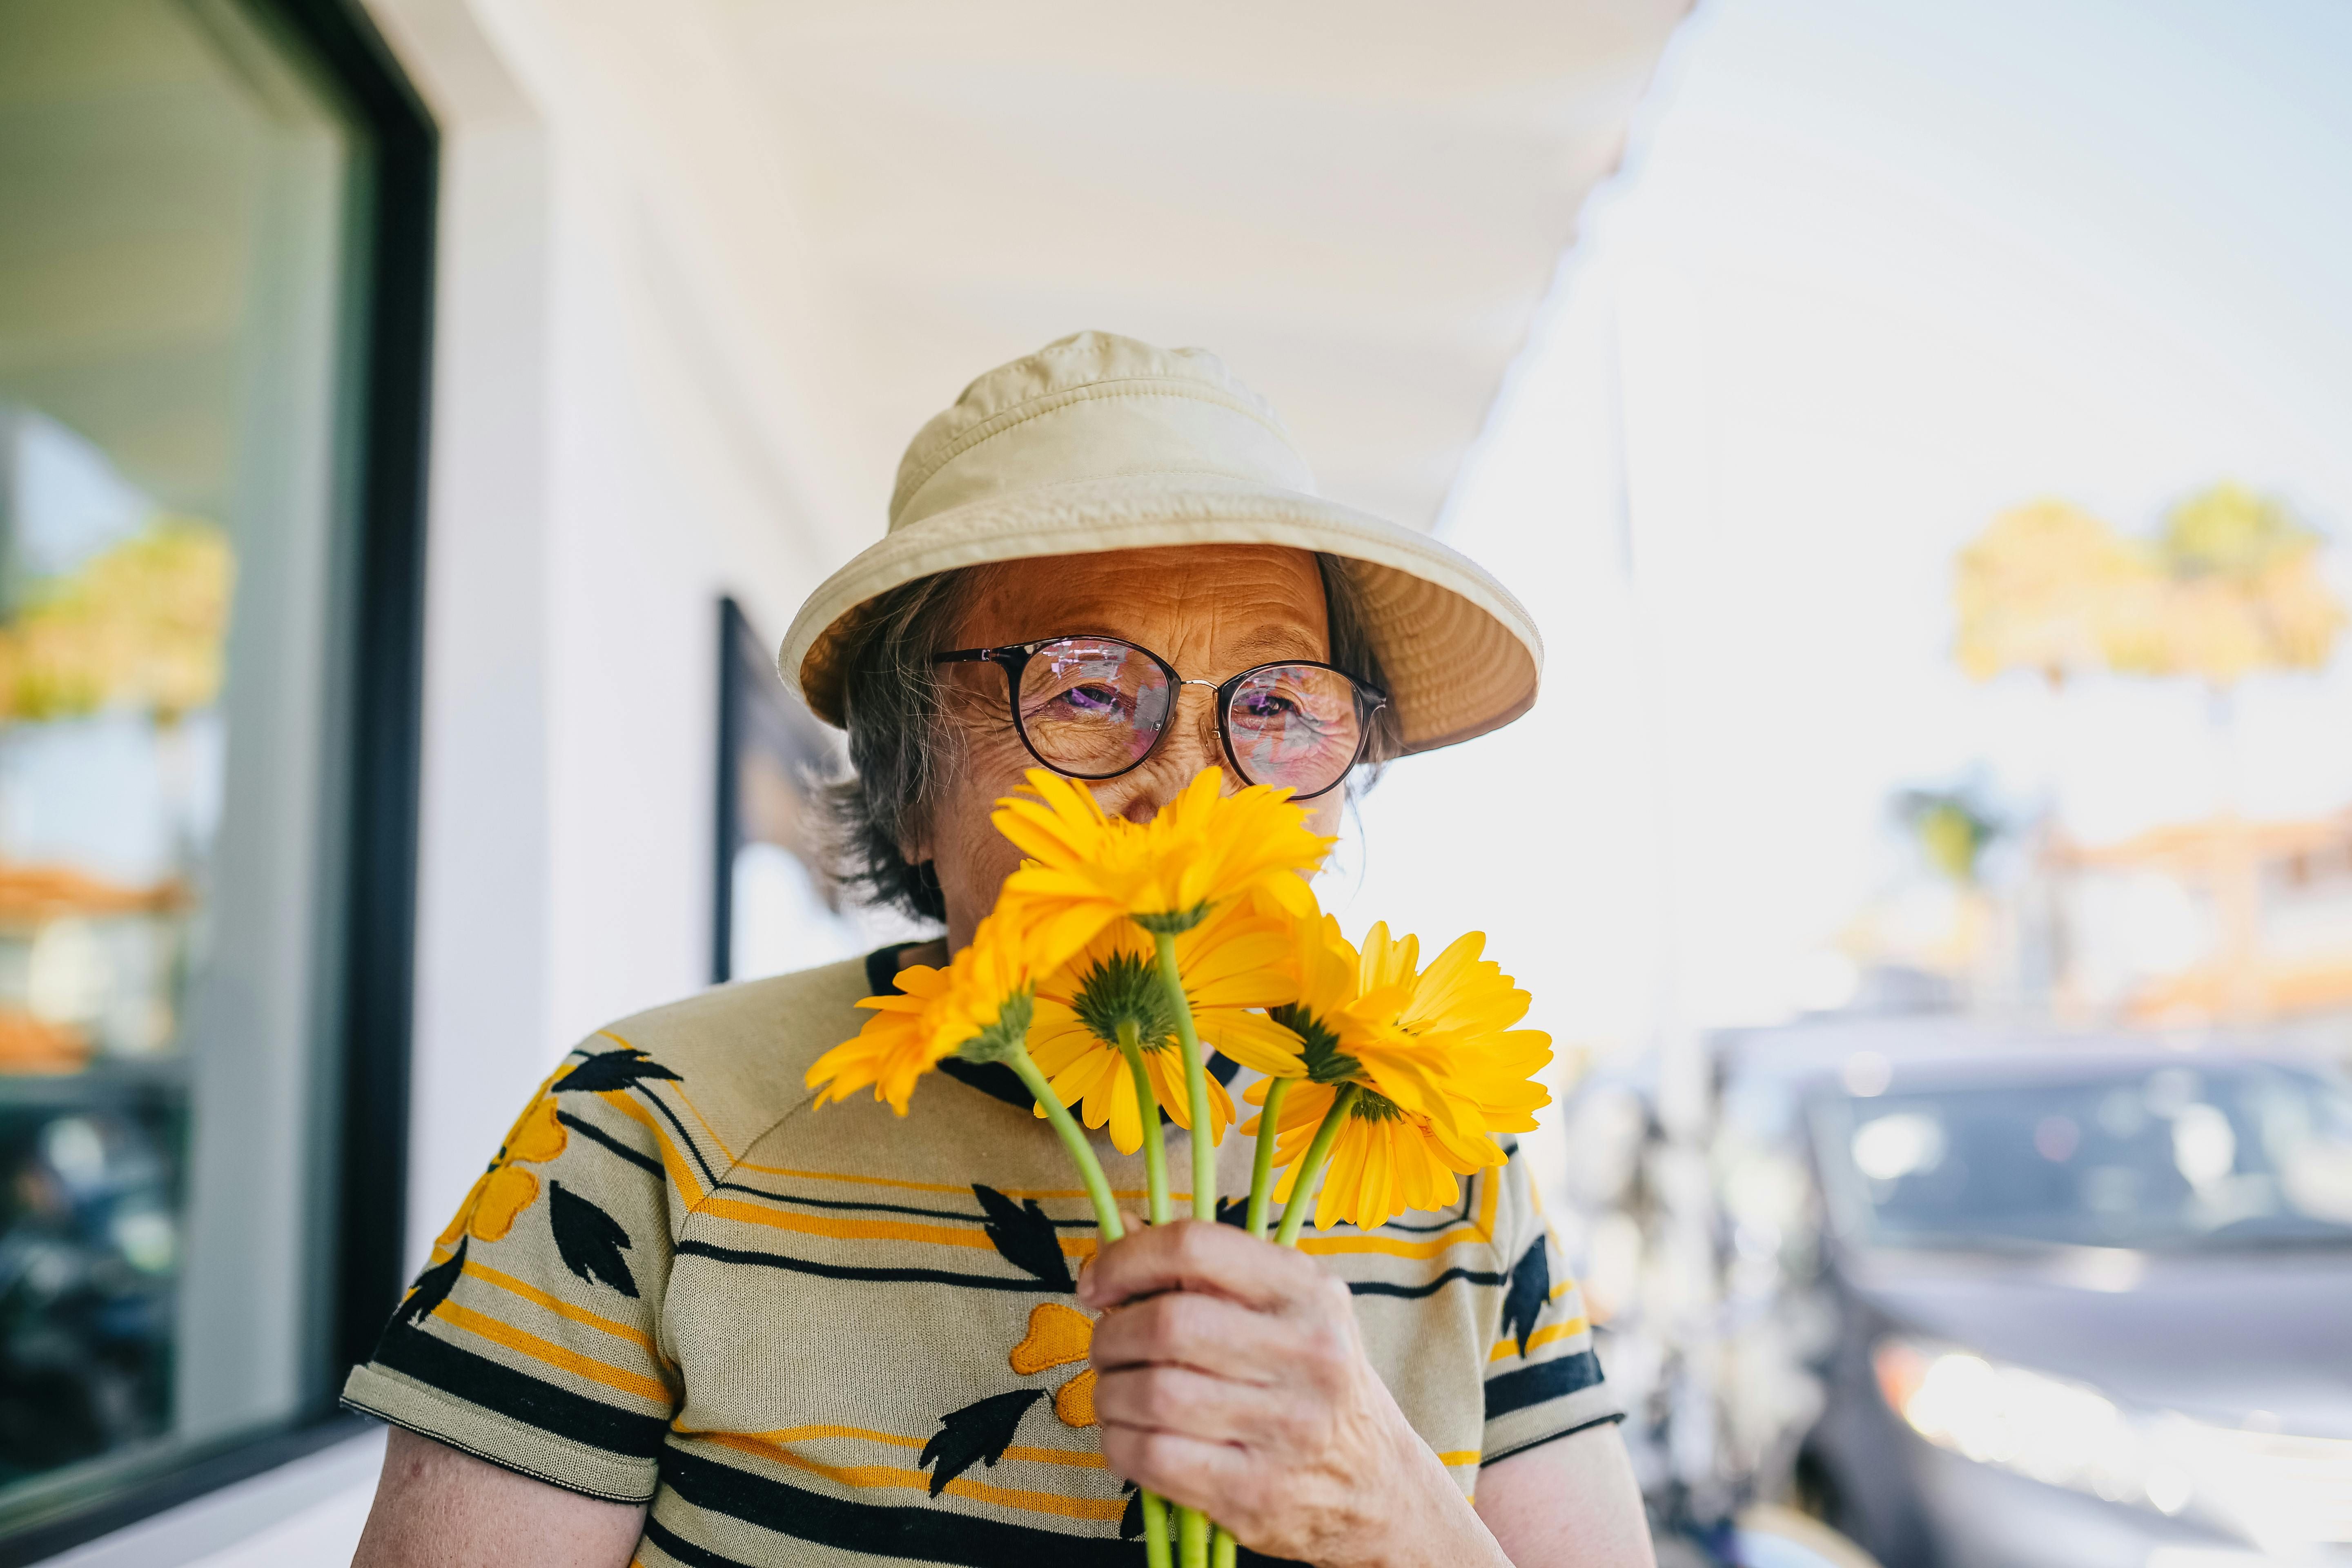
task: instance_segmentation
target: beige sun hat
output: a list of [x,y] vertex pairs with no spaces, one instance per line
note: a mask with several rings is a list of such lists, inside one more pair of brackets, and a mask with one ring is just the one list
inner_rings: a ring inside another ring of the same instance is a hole
[[779,671],[821,719],[842,723],[842,653],[865,605],[894,588],[938,573],[991,563],[1118,550],[1210,543],[1276,544],[1329,553],[1356,563],[1376,649],[1408,752],[1429,751],[1486,732],[1526,712],[1537,697],[1542,643],[1530,616],[1494,577],[1433,538],[1317,496],[1311,473],[1271,407],[1202,349],[1166,350],[1113,333],[1079,332],[981,376],[915,437],[900,464],[886,537],[835,574],[804,602],[780,647]]

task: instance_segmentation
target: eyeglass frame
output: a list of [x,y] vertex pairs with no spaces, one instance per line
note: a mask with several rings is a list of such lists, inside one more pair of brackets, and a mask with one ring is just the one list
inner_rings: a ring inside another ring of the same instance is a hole
[[932,663],[990,663],[1006,672],[1008,706],[1017,735],[1034,761],[1061,776],[1095,784],[1123,776],[1150,762],[1175,727],[1177,695],[1171,695],[1169,717],[1142,755],[1115,772],[1100,774],[1075,773],[1044,757],[1027,734],[1019,702],[1020,683],[1028,663],[1041,649],[1057,643],[1088,639],[1115,644],[1142,655],[1160,668],[1174,689],[1190,685],[1213,691],[1219,743],[1239,779],[1254,784],[1238,757],[1226,721],[1232,698],[1248,678],[1272,668],[1304,667],[1329,670],[1348,680],[1356,706],[1359,731],[1355,751],[1332,782],[1310,795],[1293,794],[1293,800],[1316,799],[1340,786],[1360,761],[1372,734],[1372,718],[1391,702],[1389,694],[1328,661],[1299,658],[1275,659],[1249,667],[1221,683],[1184,679],[1169,660],[1139,644],[1113,635],[1079,632],[1063,634],[1023,643],[946,651],[933,655]]

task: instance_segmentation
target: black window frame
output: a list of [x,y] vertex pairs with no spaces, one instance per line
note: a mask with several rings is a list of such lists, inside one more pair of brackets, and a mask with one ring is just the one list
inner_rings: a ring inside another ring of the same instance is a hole
[[349,1368],[365,1360],[403,1289],[421,733],[427,434],[439,148],[436,123],[358,0],[248,0],[288,31],[340,91],[341,105],[369,139],[369,178],[361,183],[363,290],[343,383],[355,400],[349,520],[355,528],[356,615],[341,742],[349,749],[342,776],[350,792],[344,886],[345,928],[336,1059],[340,1119],[329,1173],[336,1187],[325,1343],[309,1404],[271,1426],[184,1451],[118,1489],[65,1504],[0,1536],[0,1568],[21,1568],[363,1432],[368,1425],[334,1403]]

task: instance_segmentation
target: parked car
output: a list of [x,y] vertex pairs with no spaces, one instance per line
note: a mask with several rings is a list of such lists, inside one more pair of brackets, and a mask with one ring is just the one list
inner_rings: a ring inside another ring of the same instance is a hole
[[[1809,1306],[1831,1327],[1811,1360],[1821,1411],[1795,1446],[1792,1483],[1805,1503],[1891,1568],[2249,1568],[2269,1563],[2352,1563],[2352,1087],[2322,1064],[2233,1051],[2172,1051],[2147,1040],[2000,1039],[1889,1020],[1877,1026],[1755,1032],[1721,1042],[1717,1155],[1729,1256],[1770,1254],[1800,1321]],[[1741,1187],[1800,1174],[1759,1205]]]

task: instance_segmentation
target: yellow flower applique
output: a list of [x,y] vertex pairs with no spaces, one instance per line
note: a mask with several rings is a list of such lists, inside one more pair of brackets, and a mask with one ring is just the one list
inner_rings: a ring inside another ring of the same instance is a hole
[[495,1161],[472,1187],[448,1227],[436,1241],[436,1260],[467,1234],[486,1242],[505,1238],[517,1219],[537,1200],[540,1191],[539,1178],[522,1165],[551,1162],[565,1151],[569,1134],[558,1120],[557,1099],[543,1090],[511,1127]]

